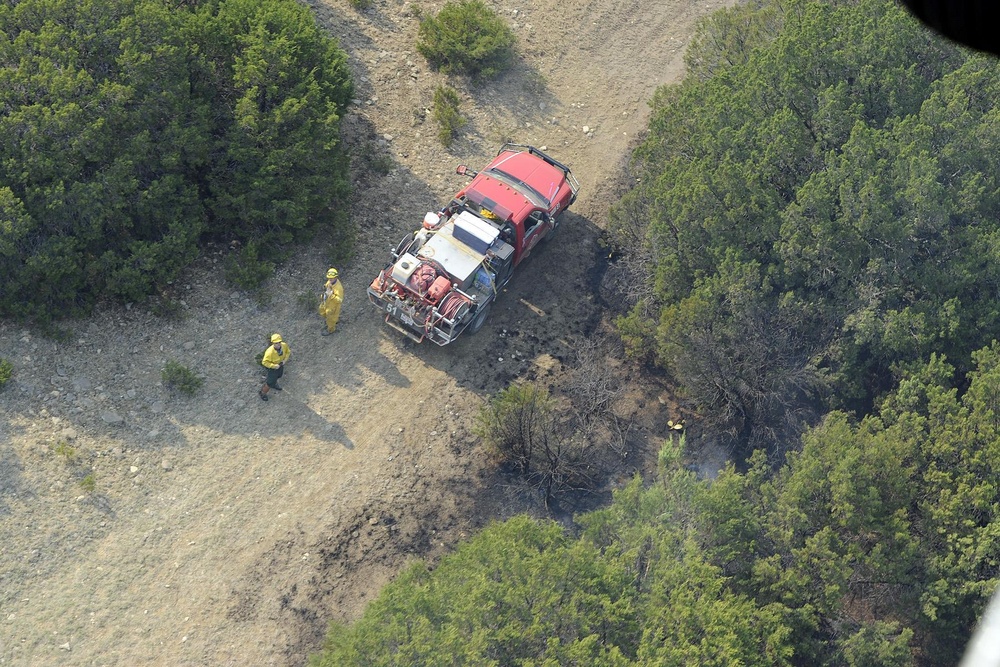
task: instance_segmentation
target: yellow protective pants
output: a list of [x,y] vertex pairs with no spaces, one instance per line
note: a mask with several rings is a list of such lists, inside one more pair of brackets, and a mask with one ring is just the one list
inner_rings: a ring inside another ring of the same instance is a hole
[[341,302],[331,298],[320,303],[319,308],[319,314],[326,320],[327,330],[331,332],[335,331],[340,316],[341,306]]

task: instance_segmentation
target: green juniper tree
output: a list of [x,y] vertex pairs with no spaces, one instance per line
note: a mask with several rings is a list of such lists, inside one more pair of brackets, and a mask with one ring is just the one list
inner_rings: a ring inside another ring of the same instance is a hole
[[172,6],[162,0],[28,0],[0,5],[0,99],[5,110],[0,127],[0,273],[6,278],[0,314],[46,319],[87,310],[102,294],[135,302],[171,279],[199,253],[198,242],[207,235],[268,247],[270,259],[280,255],[276,248],[318,224],[344,225],[338,210],[347,190],[346,162],[338,141],[339,117],[352,95],[345,54],[316,25],[308,9],[290,0],[225,0]]

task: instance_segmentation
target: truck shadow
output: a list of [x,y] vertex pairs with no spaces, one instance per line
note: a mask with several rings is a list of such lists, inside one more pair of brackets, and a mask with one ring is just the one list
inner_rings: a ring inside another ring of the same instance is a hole
[[595,267],[600,272],[600,230],[591,220],[568,211],[555,238],[535,249],[516,269],[512,278],[497,299],[484,327],[474,335],[462,335],[452,344],[442,347],[425,342],[418,345],[396,334],[400,348],[454,377],[460,385],[486,396],[502,389],[515,379],[531,380],[553,364],[564,364],[572,359],[572,338],[592,335],[600,321],[599,298],[594,284],[599,284],[600,276],[595,277]]

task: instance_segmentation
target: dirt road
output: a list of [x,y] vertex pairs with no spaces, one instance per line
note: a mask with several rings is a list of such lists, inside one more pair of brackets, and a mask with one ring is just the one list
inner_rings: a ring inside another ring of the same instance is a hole
[[[361,231],[355,260],[339,269],[347,291],[342,325],[336,336],[320,337],[320,319],[300,305],[299,296],[319,291],[328,264],[318,251],[304,251],[281,269],[267,288],[270,304],[260,305],[221,283],[218,269],[225,248],[207,257],[172,288],[188,317],[170,324],[138,308],[110,308],[71,325],[70,339],[58,344],[10,322],[0,323],[5,356],[15,361],[16,379],[0,397],[0,665],[301,665],[320,645],[328,619],[352,620],[402,566],[419,557],[436,558],[487,521],[523,508],[522,500],[487,474],[483,454],[467,426],[484,399],[516,377],[547,377],[568,358],[570,336],[590,333],[600,319],[591,287],[598,231],[606,223],[610,180],[647,117],[646,101],[658,85],[679,78],[683,50],[696,19],[728,1],[540,0],[495,5],[519,35],[520,62],[501,80],[472,87],[456,80],[470,124],[449,151],[442,148],[427,113],[435,87],[444,81],[414,51],[417,23],[410,5],[389,0],[359,14],[344,0],[313,0],[314,12],[347,49],[358,83],[357,100],[345,122],[346,139],[360,151],[392,155],[397,167],[380,178],[360,173],[351,213]],[[365,299],[364,290],[398,240],[464,183],[453,171],[458,162],[481,167],[505,139],[541,146],[573,168],[582,185],[580,198],[553,243],[535,254],[508,287],[481,333],[445,348],[412,345],[387,328]],[[294,352],[281,392],[265,405],[256,396],[260,374],[253,358],[272,331],[281,331]],[[160,370],[170,358],[197,370],[207,381],[195,399],[174,395],[160,384]]]

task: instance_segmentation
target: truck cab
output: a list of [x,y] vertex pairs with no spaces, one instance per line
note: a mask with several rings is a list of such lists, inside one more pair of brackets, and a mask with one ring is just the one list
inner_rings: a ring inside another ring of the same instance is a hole
[[479,206],[484,216],[508,228],[507,235],[513,237],[514,265],[518,265],[526,257],[542,238],[555,230],[561,214],[575,201],[579,186],[569,169],[535,147],[516,144],[505,144],[494,159],[481,171],[475,172],[462,165],[457,168],[457,173],[472,176],[472,181],[456,195],[456,200]]

